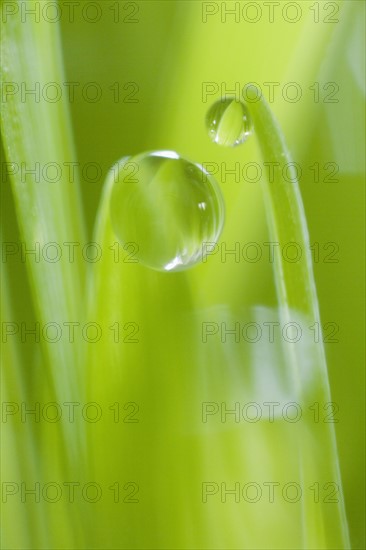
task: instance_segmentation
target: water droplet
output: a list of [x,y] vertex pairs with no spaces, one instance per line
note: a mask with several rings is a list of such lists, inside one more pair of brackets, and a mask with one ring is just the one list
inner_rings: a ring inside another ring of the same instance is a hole
[[220,145],[231,147],[244,143],[251,133],[251,121],[249,113],[246,106],[242,102],[238,101],[233,98],[226,98],[216,102],[211,106],[206,115],[206,125],[209,137],[214,142]]
[[221,191],[215,179],[200,166],[182,158],[174,151],[159,151],[140,154],[136,156],[124,158],[112,168],[111,174],[114,179],[110,207],[112,226],[116,235],[122,244],[133,243],[138,251],[134,257],[143,264],[153,269],[161,271],[177,271],[189,268],[201,260],[204,252],[203,242],[216,243],[223,227],[224,215],[224,204]]

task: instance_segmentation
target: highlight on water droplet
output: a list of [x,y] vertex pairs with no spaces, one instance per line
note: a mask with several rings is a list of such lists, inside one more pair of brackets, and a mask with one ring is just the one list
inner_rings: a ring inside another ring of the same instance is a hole
[[236,146],[245,142],[251,133],[252,123],[247,107],[242,102],[232,98],[224,98],[214,103],[209,109],[206,116],[206,125],[209,137],[214,142],[220,145],[231,147]]
[[216,243],[221,233],[224,221],[224,203],[220,188],[215,179],[201,165],[190,162],[173,151],[155,151],[124,158],[112,167],[109,177],[113,178],[110,205],[111,222],[114,232],[122,244],[133,243],[137,252],[135,258],[142,264],[155,270],[171,272],[187,269],[202,260],[205,249],[205,243]]

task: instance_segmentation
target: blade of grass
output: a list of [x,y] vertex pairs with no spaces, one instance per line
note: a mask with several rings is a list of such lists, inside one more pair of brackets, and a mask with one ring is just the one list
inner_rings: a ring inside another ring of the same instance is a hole
[[[33,301],[41,328],[48,322],[58,323],[65,332],[65,322],[81,321],[80,314],[82,310],[84,269],[80,254],[75,254],[75,261],[70,261],[65,244],[76,242],[78,246],[85,241],[84,226],[77,177],[72,181],[66,169],[67,163],[75,162],[67,104],[64,94],[57,102],[48,102],[41,93],[39,98],[25,91],[40,89],[47,83],[62,83],[64,79],[62,65],[60,40],[57,26],[41,18],[38,22],[31,16],[22,22],[19,8],[17,15],[9,17],[2,27],[1,51],[2,61],[1,75],[7,102],[1,113],[2,133],[5,152],[10,172],[10,179],[16,207],[18,221],[23,241],[27,250],[38,250],[38,256],[26,255],[25,260],[31,284]],[[56,394],[60,400],[78,396],[79,388],[78,382],[81,378],[78,344],[65,345],[65,338],[51,343],[41,336],[48,369],[52,374]],[[59,261],[49,262],[43,256],[43,247],[49,243],[55,243],[61,248],[62,256]],[[49,163],[54,163],[61,175],[58,181],[52,182],[46,180],[43,171]],[[32,0],[28,4],[29,9],[35,8],[37,3]],[[31,171],[25,176],[25,170]],[[5,3],[0,6],[5,10]]]
[[[75,260],[69,260],[67,244],[75,243],[77,248],[85,242],[84,222],[79,195],[77,176],[70,178],[67,166],[75,162],[68,110],[64,94],[59,101],[51,102],[42,94],[43,87],[50,83],[62,84],[64,80],[58,27],[41,17],[38,22],[32,14],[22,20],[20,2],[14,3],[17,12],[10,16],[6,12],[7,4],[2,2],[1,65],[2,92],[6,102],[1,111],[1,130],[9,176],[5,186],[10,180],[22,242],[18,242],[19,250],[37,251],[17,258],[26,264],[36,320],[39,324],[39,342],[34,342],[34,355],[37,359],[37,365],[33,364],[32,359],[17,361],[11,354],[10,347],[5,366],[7,378],[19,379],[24,387],[15,387],[17,395],[12,394],[12,399],[30,409],[37,401],[42,407],[45,402],[54,401],[61,407],[64,402],[83,402],[82,346],[80,341],[71,342],[67,336],[67,323],[83,321],[83,287],[85,276],[81,255],[75,254]],[[54,425],[41,420],[30,433],[24,423],[17,434],[19,448],[25,450],[16,455],[17,471],[16,482],[33,486],[37,481],[43,483],[51,479],[61,484],[69,478],[71,464],[78,465],[72,471],[77,473],[84,454],[84,434],[77,424],[63,421]],[[43,500],[39,503],[27,502],[22,511],[33,527],[26,530],[27,547],[73,546],[79,539],[80,533],[70,507],[62,503],[57,508]],[[52,341],[44,336],[43,329],[48,323],[55,323],[63,333],[59,341]],[[44,247],[53,242],[61,252],[61,258],[53,263],[43,256]],[[16,522],[8,522],[7,537],[17,548],[20,543]],[[56,181],[50,181],[44,174],[50,162],[59,175]],[[38,462],[37,468],[27,468],[23,462],[35,452]],[[14,311],[7,311],[5,321],[15,321],[20,327],[25,319],[13,319]],[[26,4],[29,10],[36,10],[40,4],[32,0]],[[35,377],[41,383],[28,388],[29,376]],[[10,469],[6,475],[14,474],[15,470]],[[26,329],[36,328],[27,324]],[[25,336],[28,343],[32,336]],[[33,434],[32,443],[28,437]]]
[[[1,346],[1,387],[2,421],[1,439],[7,446],[1,445],[1,478],[5,488],[16,480],[33,479],[40,479],[40,465],[37,459],[37,448],[33,426],[25,429],[19,422],[15,427],[11,420],[13,415],[6,415],[22,402],[26,402],[28,397],[22,374],[21,360],[18,353],[19,349],[11,338],[8,344]],[[42,516],[36,513],[38,507],[33,504],[26,514],[19,514],[18,535],[15,542],[26,548],[30,539],[44,545],[50,544],[42,520]],[[3,262],[1,268],[1,286],[2,290],[1,319],[11,319],[11,307],[9,298],[8,279]],[[4,525],[11,525],[11,518],[17,511],[19,505],[17,501],[12,504],[10,496],[3,497],[2,518]],[[6,548],[15,547],[14,531],[5,528],[2,530],[1,543]],[[16,457],[27,456],[26,464],[22,464]]]
[[[334,449],[330,443],[328,424],[314,426],[308,419],[299,424],[289,424],[277,417],[274,423],[263,421],[255,424],[223,421],[207,424],[201,422],[202,403],[224,404],[230,410],[235,403],[296,402],[306,411],[307,404],[330,399],[317,379],[317,355],[311,342],[305,340],[291,347],[260,342],[253,344],[215,339],[202,343],[202,324],[208,321],[232,327],[236,324],[299,321],[303,328],[309,320],[305,310],[287,306],[286,316],[281,306],[277,311],[262,307],[249,311],[242,306],[243,289],[236,309],[226,304],[220,306],[221,290],[218,285],[210,310],[197,308],[199,289],[192,284],[194,270],[176,274],[155,273],[138,265],[115,261],[111,252],[96,266],[90,288],[89,301],[91,311],[106,328],[136,320],[139,325],[138,342],[134,345],[112,339],[90,346],[88,365],[89,400],[101,403],[104,411],[132,400],[139,404],[141,424],[118,426],[105,419],[90,435],[90,453],[93,458],[94,476],[111,486],[116,479],[129,479],[138,482],[143,497],[135,509],[129,508],[120,524],[118,508],[99,508],[94,537],[98,541],[109,532],[108,545],[122,548],[141,547],[192,547],[249,548],[258,547],[318,549],[346,547],[342,504],[320,504],[312,500],[311,485],[315,483],[338,482]],[[302,488],[303,494],[299,504],[278,500],[270,504],[263,498],[255,506],[234,500],[211,500],[205,504],[200,498],[202,482],[226,483],[230,488],[239,481],[251,480],[265,484],[269,479],[284,485],[291,480]],[[107,179],[97,221],[95,240],[103,245],[103,250],[114,250],[114,237],[110,219],[110,194],[113,184],[113,169]],[[142,522],[146,529],[138,538],[134,532]],[[297,371],[294,377],[294,356],[297,360]],[[202,278],[210,272],[202,268]],[[194,523],[200,526],[195,531],[191,528]]]
[[[275,261],[274,272],[282,327],[292,321],[294,312],[304,315],[310,327],[316,325],[320,332],[319,342],[313,346],[312,352],[316,367],[314,379],[310,391],[310,395],[315,389],[320,401],[326,403],[331,402],[330,390],[321,330],[320,316],[314,278],[306,219],[295,170],[291,170],[290,183],[285,181],[282,174],[282,167],[284,163],[291,167],[292,160],[280,128],[273,116],[269,107],[257,89],[252,85],[245,90],[253,96],[253,89],[258,100],[250,104],[255,130],[264,161],[272,163],[274,168],[272,181],[262,180],[269,230],[272,242],[278,245],[274,247]],[[339,522],[344,548],[350,548],[348,528],[343,499],[337,449],[334,429],[331,424],[326,424],[323,433],[322,453],[326,456],[325,467],[332,475],[332,481],[337,483],[341,496],[339,504]],[[293,377],[294,388],[301,403],[309,402],[308,386],[305,382],[307,374],[306,362],[299,353],[299,346],[284,343],[286,359]],[[303,442],[299,442],[304,482],[311,476],[311,469],[308,448],[308,437]],[[293,242],[301,251],[301,258],[295,262],[285,261],[282,252],[284,245]],[[306,528],[311,521],[310,506],[308,512],[305,508],[305,525],[304,536],[313,531]],[[317,540],[306,540],[307,547],[316,547]],[[329,536],[330,529],[324,531],[324,536]]]

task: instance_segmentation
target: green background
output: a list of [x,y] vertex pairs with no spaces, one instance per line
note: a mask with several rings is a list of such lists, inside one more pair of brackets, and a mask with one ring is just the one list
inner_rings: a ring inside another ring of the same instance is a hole
[[[96,401],[106,408],[116,401],[140,403],[141,419],[138,425],[77,422],[71,425],[22,424],[11,418],[3,427],[3,480],[95,480],[106,487],[115,480],[138,479],[142,496],[139,505],[87,504],[20,504],[18,498],[1,505],[8,524],[3,548],[340,548],[342,543],[330,534],[335,516],[324,522],[325,534],[294,505],[240,509],[241,505],[217,503],[205,511],[195,493],[203,480],[265,480],[271,471],[281,482],[296,474],[296,459],[291,459],[293,432],[289,426],[235,426],[216,437],[205,432],[199,417],[201,401],[250,401],[258,398],[254,383],[239,379],[236,364],[251,365],[251,346],[203,347],[200,338],[201,321],[250,320],[259,318],[262,307],[267,320],[276,319],[277,301],[270,262],[221,262],[219,254],[184,274],[158,274],[136,265],[93,264],[65,267],[67,281],[49,264],[49,289],[33,281],[18,256],[3,264],[6,296],[4,321],[97,320],[104,327],[116,320],[139,324],[140,344],[131,346],[73,344],[48,351],[33,342],[4,347],[5,401]],[[57,212],[57,197],[43,205],[51,212],[44,220],[45,242],[70,240],[115,242],[109,228],[108,209],[101,207],[103,183],[109,167],[121,157],[151,150],[174,150],[197,163],[262,163],[254,134],[244,145],[231,149],[219,148],[208,139],[204,124],[205,112],[224,90],[242,89],[249,81],[258,83],[268,98],[267,82],[279,82],[271,107],[282,128],[292,157],[304,169],[300,184],[311,241],[320,243],[320,261],[313,264],[322,321],[339,324],[338,343],[325,344],[332,399],[339,407],[336,435],[346,511],[352,548],[364,548],[364,173],[364,95],[364,2],[354,1],[329,3],[340,7],[335,24],[322,22],[330,12],[323,2],[300,1],[302,19],[290,24],[281,14],[286,2],[281,1],[273,23],[269,22],[265,3],[257,1],[264,13],[256,24],[228,15],[225,22],[220,11],[202,23],[203,2],[148,2],[99,2],[103,17],[95,23],[87,22],[78,8],[73,23],[63,17],[60,25],[64,73],[54,76],[57,81],[79,82],[74,101],[65,103],[70,112],[75,153],[60,153],[60,158],[76,158],[81,167],[92,161],[102,166],[102,178],[92,183],[80,170],[81,211],[66,204],[64,218]],[[226,223],[222,238],[229,249],[236,241],[265,243],[269,239],[260,182],[224,180],[221,172],[216,175],[226,201]],[[32,204],[15,207],[6,177],[2,190],[4,241],[19,241],[18,226]],[[63,122],[47,103],[41,119],[23,128],[48,142],[52,133],[64,135]],[[317,183],[309,166],[334,162],[340,167],[336,182],[327,182],[323,170]],[[99,83],[103,97],[96,103],[85,101],[79,90],[89,82]],[[303,95],[298,102],[285,101],[280,91],[287,82],[299,83]],[[337,102],[327,104],[322,87],[331,81],[338,85]],[[332,241],[338,246],[337,263],[326,263],[323,245]],[[136,104],[123,101],[130,89],[122,89],[129,81],[137,84]],[[217,83],[219,90],[204,102],[201,89],[206,82]],[[31,80],[29,62],[42,67],[42,59],[28,60],[27,75],[17,74],[18,81]],[[2,138],[7,162],[14,158],[7,134]],[[89,296],[85,285],[74,282],[87,267]],[[310,86],[319,81],[321,99],[316,103]],[[305,462],[323,452],[310,446],[312,452],[303,450]],[[110,86],[119,81],[121,98],[116,103]],[[47,33],[55,33],[54,24],[39,41],[47,52]],[[116,3],[121,11],[119,23],[112,20]],[[320,22],[314,22],[313,5],[319,5]],[[134,8],[136,23],[123,21]],[[85,219],[85,236],[78,227],[79,217]],[[27,159],[42,159],[36,147]],[[49,82],[50,72],[34,72]],[[46,233],[52,219],[56,219],[54,232]],[[262,387],[266,387],[266,372],[262,373]],[[312,481],[317,480],[315,459]],[[306,441],[307,429],[298,436]],[[44,157],[53,160],[52,150]],[[57,226],[65,229],[58,237]]]

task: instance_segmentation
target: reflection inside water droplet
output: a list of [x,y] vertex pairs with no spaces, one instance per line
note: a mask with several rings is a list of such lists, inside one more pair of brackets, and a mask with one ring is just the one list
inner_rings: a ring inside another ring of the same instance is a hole
[[214,103],[207,112],[206,119],[206,125],[209,137],[214,142],[220,145],[231,147],[236,146],[245,142],[251,133],[251,119],[247,108],[243,103],[232,98],[225,98]]
[[161,271],[177,271],[189,268],[201,260],[204,252],[204,242],[216,243],[223,227],[224,215],[224,204],[220,189],[215,179],[200,166],[180,157],[175,151],[157,151],[124,158],[112,168],[110,175],[114,180],[110,204],[111,220],[114,231],[122,244],[137,243],[138,251],[135,257],[143,264],[153,269]]

